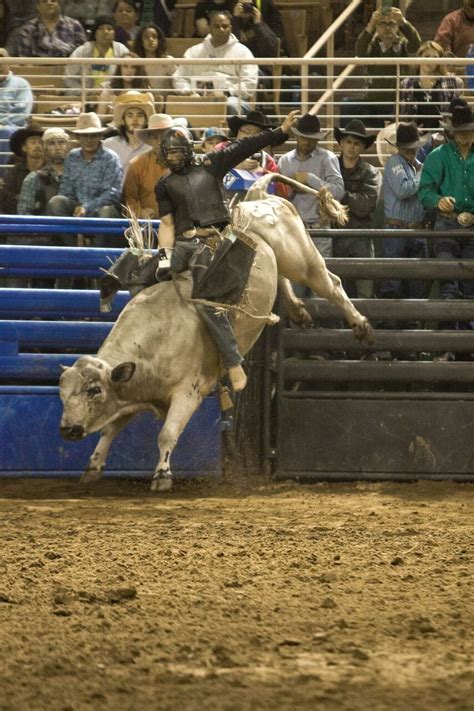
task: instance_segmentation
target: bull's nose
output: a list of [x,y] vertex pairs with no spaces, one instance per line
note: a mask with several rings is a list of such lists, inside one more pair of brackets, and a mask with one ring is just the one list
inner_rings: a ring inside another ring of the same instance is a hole
[[62,437],[68,440],[81,440],[84,436],[84,428],[80,425],[74,425],[72,426],[60,426],[60,432]]

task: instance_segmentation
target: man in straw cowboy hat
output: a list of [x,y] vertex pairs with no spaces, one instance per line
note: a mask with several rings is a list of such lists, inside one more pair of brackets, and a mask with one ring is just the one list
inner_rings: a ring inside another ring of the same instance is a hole
[[[321,131],[319,118],[308,113],[302,116],[293,128],[292,132],[296,138],[296,148],[283,155],[278,162],[278,168],[281,173],[317,190],[324,186],[328,188],[336,200],[342,200],[344,193],[344,184],[340,170],[338,159],[334,153],[319,146],[319,141],[327,136],[328,131]],[[319,209],[319,203],[313,195],[301,192],[293,191],[290,198],[308,230],[321,229],[321,223]],[[330,237],[312,237],[314,243],[323,257],[327,258],[332,255],[332,241]]]
[[[102,127],[99,117],[93,112],[79,114],[75,129],[69,130],[81,147],[71,150],[66,159],[58,194],[47,203],[47,214],[57,216],[92,217],[112,218],[120,216],[121,187],[123,173],[118,156],[111,150],[102,146],[102,137],[106,129]],[[95,246],[105,246],[105,237],[100,237],[101,244],[95,241]],[[116,244],[118,240],[114,239],[112,243]]]
[[[425,160],[421,176],[419,198],[426,209],[436,210],[435,231],[458,231],[464,229],[474,230],[474,116],[472,106],[458,100],[452,109],[451,116],[440,124],[448,134],[450,140],[431,152]],[[474,258],[474,238],[460,239],[453,236],[435,240],[435,254],[437,258],[446,259]],[[465,280],[460,283],[453,280],[440,282],[441,298],[474,298],[474,280]]]
[[[415,123],[400,123],[397,127],[395,141],[386,139],[398,151],[389,158],[385,166],[383,181],[385,220],[385,226],[390,229],[420,229],[426,225],[426,213],[418,198],[421,164],[416,157],[419,149],[427,139],[428,136],[421,138]],[[427,239],[420,237],[398,238],[387,236],[382,239],[382,256],[388,258],[427,258]],[[428,285],[425,281],[415,280],[404,282],[394,279],[381,280],[378,289],[380,296],[387,298],[427,298]]]
[[[362,121],[358,119],[352,119],[345,128],[335,127],[334,132],[342,152],[338,158],[341,172],[344,182],[345,192],[341,202],[349,207],[349,221],[346,227],[357,229],[372,229],[374,225],[374,215],[380,192],[381,180],[379,171],[361,157],[362,153],[367,150],[374,143],[376,136],[368,134]],[[373,241],[369,235],[361,236],[340,238],[333,240],[333,256],[338,257],[366,258],[374,256],[374,248]],[[369,280],[358,280],[354,287],[351,282],[344,283],[345,290],[351,297],[368,298],[373,297],[373,282]]]
[[135,132],[146,127],[151,116],[154,112],[154,97],[150,92],[142,92],[135,90],[130,90],[114,98],[113,121],[109,126],[117,130],[118,135],[104,139],[103,146],[113,150],[119,157],[124,173],[132,159],[150,150],[149,146],[143,143]]
[[149,120],[147,128],[137,129],[136,134],[138,139],[148,147],[148,151],[134,158],[130,163],[126,173],[123,189],[123,202],[137,217],[145,219],[154,219],[158,217],[158,207],[155,194],[155,188],[158,181],[169,172],[168,168],[163,164],[160,151],[161,137],[165,130],[174,126],[173,119],[168,114],[153,114]]

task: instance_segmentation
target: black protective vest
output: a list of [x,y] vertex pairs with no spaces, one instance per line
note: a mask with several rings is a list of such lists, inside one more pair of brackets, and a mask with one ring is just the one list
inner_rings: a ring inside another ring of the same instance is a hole
[[35,197],[35,204],[33,214],[44,215],[46,206],[49,200],[57,194],[59,183],[59,178],[51,173],[47,168],[41,168],[37,173],[40,183],[40,185]]
[[166,186],[174,207],[174,219],[176,236],[195,227],[205,227],[216,224],[228,223],[230,217],[227,200],[222,182],[216,178],[202,166],[192,166],[187,173],[173,173],[165,178]]

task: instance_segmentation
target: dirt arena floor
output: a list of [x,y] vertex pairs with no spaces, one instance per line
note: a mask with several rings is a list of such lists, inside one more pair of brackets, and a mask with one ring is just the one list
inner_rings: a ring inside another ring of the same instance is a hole
[[80,711],[89,709],[123,711],[379,711],[474,711],[472,535],[474,486],[449,483],[299,485],[291,482],[273,483],[257,476],[217,482],[185,482],[168,495],[152,495],[144,482],[108,481],[83,489],[74,481],[0,481],[0,711]]

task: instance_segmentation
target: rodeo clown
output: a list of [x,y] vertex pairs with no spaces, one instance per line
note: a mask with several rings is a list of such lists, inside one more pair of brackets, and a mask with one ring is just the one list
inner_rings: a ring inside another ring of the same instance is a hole
[[[299,117],[299,111],[291,111],[279,128],[264,130],[256,135],[241,139],[218,151],[214,150],[202,156],[194,154],[192,138],[187,129],[171,128],[163,133],[161,143],[162,162],[172,171],[158,182],[155,190],[161,222],[158,237],[160,250],[158,274],[161,279],[167,272],[179,273],[189,268],[190,262],[208,239],[222,233],[230,222],[230,212],[223,184],[223,177],[239,163],[265,147],[280,145],[286,141],[290,130]],[[227,315],[223,310],[207,305],[196,303],[196,308],[206,324],[218,350],[234,391],[245,389],[247,378],[242,366],[242,357]],[[213,300],[214,294],[207,297]]]

